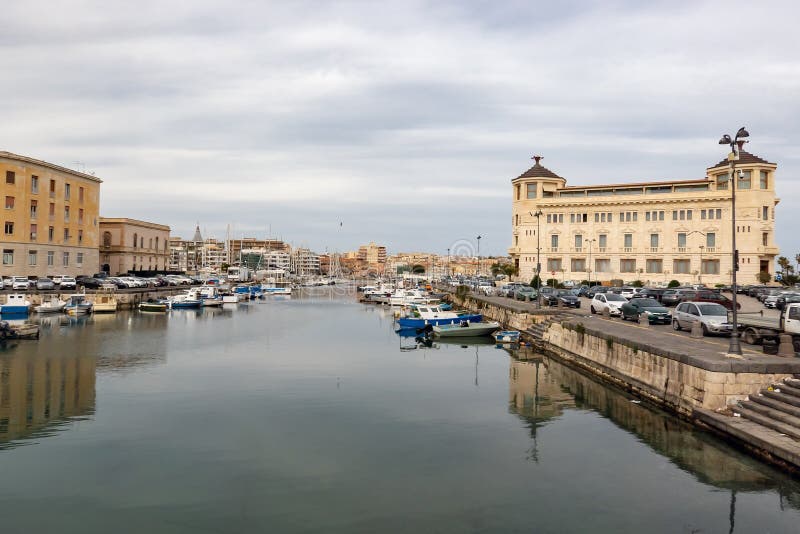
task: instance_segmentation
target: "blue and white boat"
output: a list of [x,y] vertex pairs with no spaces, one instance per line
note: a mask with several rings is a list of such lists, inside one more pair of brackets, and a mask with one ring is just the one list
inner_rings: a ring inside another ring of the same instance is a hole
[[241,301],[252,300],[253,298],[253,294],[250,288],[253,286],[242,285],[233,287],[233,292],[239,296]]
[[518,343],[520,339],[520,332],[518,331],[506,330],[508,331],[503,331],[495,332],[493,335],[497,343]]
[[398,318],[398,323],[401,329],[418,328],[423,328],[427,325],[436,325],[459,324],[463,321],[477,322],[481,322],[483,318],[481,314],[473,314],[466,312],[443,311],[439,306],[419,306],[419,304],[413,314],[405,317]]
[[76,316],[90,314],[94,306],[91,301],[87,300],[86,295],[81,293],[82,294],[74,294],[69,296],[64,307],[64,311],[69,315]]
[[263,284],[261,286],[261,291],[266,295],[291,295],[292,293],[291,287],[283,287],[271,286]]
[[201,299],[196,291],[191,290],[186,293],[173,296],[168,298],[170,309],[195,309],[201,307]]
[[8,294],[5,304],[0,305],[0,314],[7,315],[28,315],[29,313],[31,304],[27,299],[25,294]]
[[219,292],[217,286],[207,285],[209,286],[204,286],[199,289],[198,295],[201,301],[201,306],[206,307],[215,307],[222,306],[223,302],[223,297]]

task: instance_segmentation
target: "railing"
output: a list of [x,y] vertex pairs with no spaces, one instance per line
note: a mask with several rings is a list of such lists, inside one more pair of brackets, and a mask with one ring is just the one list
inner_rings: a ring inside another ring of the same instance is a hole
[[657,253],[662,251],[661,247],[649,247],[648,251],[651,253]]
[[598,247],[597,252],[600,253],[605,253],[607,249],[607,247]]
[[[683,253],[687,252],[687,247],[683,246],[683,247],[678,246],[680,247],[676,247],[675,251],[679,253]],[[683,273],[681,274],[685,274],[687,273]],[[682,273],[677,273],[680,274]]]
[[[706,247],[704,251],[708,253],[715,253],[716,251],[716,247]],[[706,274],[705,272],[704,274]]]
[[559,247],[550,247],[549,250],[549,252],[559,252]]
[[623,247],[622,250],[623,253],[631,253],[635,252],[635,248],[633,247]]
[[582,252],[582,247],[573,247],[571,250],[571,252],[580,253]]

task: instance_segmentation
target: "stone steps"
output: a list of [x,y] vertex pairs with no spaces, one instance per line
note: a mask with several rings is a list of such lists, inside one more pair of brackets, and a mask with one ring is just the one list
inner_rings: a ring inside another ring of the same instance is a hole
[[783,383],[774,385],[773,388],[775,389],[779,389],[781,393],[787,394],[795,397],[800,398],[800,387],[793,386],[787,380]]
[[800,388],[800,379],[792,378],[787,378],[786,380],[785,378],[785,383],[791,387]]
[[800,428],[794,426],[776,419],[772,416],[740,405],[734,409],[734,413],[739,413],[742,417],[759,424],[764,427],[777,431],[796,440],[800,441]]
[[774,399],[784,403],[792,405],[800,408],[800,398],[790,395],[781,392],[765,390],[761,390],[760,394],[766,397]]
[[570,314],[557,313],[549,316],[543,321],[532,325],[526,332],[537,339],[543,339],[544,334],[551,324],[557,322],[561,322],[571,317]]
[[763,389],[756,395],[750,396],[748,401],[742,401],[732,410],[743,417],[766,428],[772,429],[796,440],[800,441],[800,386],[800,380],[792,379],[787,379],[783,382],[773,385],[771,389]]
[[750,402],[757,403],[786,413],[794,416],[800,418],[800,408],[762,395],[750,396]]

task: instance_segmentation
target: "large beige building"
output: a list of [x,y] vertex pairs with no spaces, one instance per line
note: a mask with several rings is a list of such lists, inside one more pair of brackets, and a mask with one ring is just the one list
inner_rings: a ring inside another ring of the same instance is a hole
[[0,177],[4,204],[1,275],[40,276],[93,274],[98,266],[98,227],[100,180],[94,176],[27,157],[0,151]]
[[368,243],[370,244],[360,246],[358,252],[357,257],[359,261],[373,267],[386,263],[386,247],[372,242]]
[[[728,161],[724,160],[708,168],[703,178],[679,181],[610,184],[586,186],[567,186],[566,179],[543,167],[536,155],[534,166],[512,181],[512,245],[509,252],[519,269],[519,278],[528,282],[536,274],[538,241],[543,279],[609,281],[614,279],[659,284],[675,279],[682,283],[730,284],[732,269],[732,219]],[[774,238],[775,210],[778,200],[775,195],[775,172],[777,165],[742,150],[737,163],[736,226],[739,263],[738,282],[742,284],[756,283],[760,272],[774,274],[774,261],[778,253]]]
[[100,217],[101,240],[100,251],[100,268],[113,276],[130,272],[151,271],[166,271],[169,267],[169,255],[170,227],[164,225],[127,218],[110,218]]

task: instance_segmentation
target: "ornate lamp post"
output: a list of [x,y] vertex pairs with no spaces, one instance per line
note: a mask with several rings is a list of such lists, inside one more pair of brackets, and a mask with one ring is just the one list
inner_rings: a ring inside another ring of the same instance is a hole
[[588,255],[589,265],[587,266],[589,287],[590,286],[591,288],[591,284],[592,262],[591,258],[592,252],[592,244],[597,240],[593,238],[588,240],[587,241],[589,246]]
[[727,357],[736,357],[741,358],[742,352],[739,338],[738,325],[737,300],[737,282],[736,275],[739,268],[739,257],[736,245],[736,199],[735,195],[737,182],[735,174],[735,164],[739,157],[745,138],[749,137],[749,133],[743,126],[737,132],[734,138],[726,134],[719,141],[719,145],[730,145],[731,151],[728,156],[730,167],[731,207],[732,251],[732,319],[733,325]]
[[481,270],[480,249],[480,241],[482,237],[481,235],[478,235],[476,239],[477,241],[477,258],[478,262],[477,271],[477,275],[480,276],[481,274]]
[[540,243],[540,219],[543,213],[538,207],[537,210],[534,214],[529,212],[531,216],[536,217],[537,221],[537,259],[536,272],[537,288],[536,286],[537,294],[537,307],[541,309],[541,273],[540,250],[541,250]]

